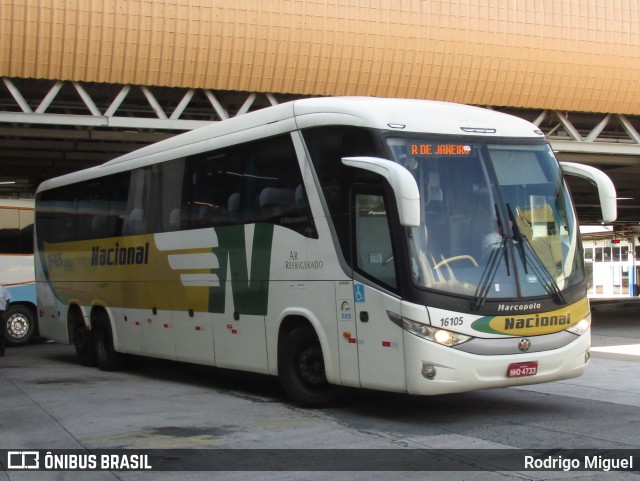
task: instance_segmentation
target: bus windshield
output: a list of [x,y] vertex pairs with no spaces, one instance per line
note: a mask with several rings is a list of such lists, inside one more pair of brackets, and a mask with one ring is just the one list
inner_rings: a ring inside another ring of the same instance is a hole
[[386,139],[395,160],[407,168],[417,180],[421,197],[421,226],[410,230],[409,241],[412,279],[417,287],[476,297],[478,307],[487,299],[510,299],[552,295],[562,301],[562,291],[584,281],[584,270],[576,220],[559,167],[548,144],[477,143],[443,139],[413,137]]

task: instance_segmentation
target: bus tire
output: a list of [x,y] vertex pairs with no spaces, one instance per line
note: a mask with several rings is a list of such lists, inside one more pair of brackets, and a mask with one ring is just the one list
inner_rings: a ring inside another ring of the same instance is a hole
[[96,362],[99,369],[105,371],[117,371],[124,367],[127,356],[116,351],[113,344],[113,338],[109,321],[102,317],[95,322],[93,335],[94,341],[94,346]]
[[76,319],[73,324],[73,342],[78,360],[82,366],[91,367],[96,365],[93,331],[87,329],[82,319]]
[[4,332],[6,342],[10,345],[19,345],[28,343],[34,335],[36,323],[36,317],[34,312],[26,306],[17,304],[19,305],[10,305],[5,313]]
[[280,382],[287,395],[298,404],[307,407],[321,407],[335,404],[343,398],[344,389],[329,383],[326,378],[322,349],[314,329],[309,326],[302,326],[295,329],[285,337],[280,346],[278,360],[278,373]]

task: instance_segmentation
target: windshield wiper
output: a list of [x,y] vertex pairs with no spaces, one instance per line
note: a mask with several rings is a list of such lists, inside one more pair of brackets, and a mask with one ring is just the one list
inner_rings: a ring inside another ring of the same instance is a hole
[[566,301],[555,279],[538,256],[526,236],[522,234],[519,228],[510,205],[506,204],[513,234],[513,238],[517,243],[517,247],[523,264],[524,274],[528,274],[527,259],[531,265],[531,269],[538,279],[540,279],[544,288],[547,293],[556,297],[561,304],[566,304]]
[[524,243],[522,242],[523,236],[521,233],[509,203],[507,203],[506,206],[507,207],[510,224],[510,229],[513,234],[513,239],[518,243],[517,246],[521,259],[523,263],[524,273],[527,274],[527,270],[526,255],[524,248]]
[[566,301],[555,279],[541,260],[537,255],[530,242],[525,236],[522,236],[522,242],[527,248],[526,256],[529,260],[533,272],[536,277],[540,279],[546,291],[551,295],[556,296],[560,304],[566,304]]
[[492,250],[488,261],[484,269],[474,296],[476,300],[471,310],[477,311],[484,305],[490,289],[491,284],[497,272],[501,260],[504,258],[506,262],[507,275],[510,275],[508,256],[505,252],[507,248],[508,237],[503,237],[500,246]]

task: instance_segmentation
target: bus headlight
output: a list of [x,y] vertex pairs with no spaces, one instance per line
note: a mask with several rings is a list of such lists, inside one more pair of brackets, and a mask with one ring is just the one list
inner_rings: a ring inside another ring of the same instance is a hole
[[440,328],[436,328],[403,318],[403,328],[409,332],[423,338],[436,343],[450,347],[456,346],[465,342],[472,337]]
[[409,332],[420,337],[438,344],[450,347],[456,346],[465,342],[472,337],[469,336],[439,328],[434,327],[405,318],[389,311],[387,311],[390,320],[404,329]]
[[570,332],[579,336],[585,333],[589,330],[591,322],[591,315],[589,315],[567,329]]

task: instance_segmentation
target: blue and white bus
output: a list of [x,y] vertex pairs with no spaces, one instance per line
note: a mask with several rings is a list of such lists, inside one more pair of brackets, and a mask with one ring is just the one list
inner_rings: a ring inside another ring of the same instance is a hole
[[36,292],[34,278],[33,251],[33,232],[34,200],[24,199],[0,199],[0,283],[9,289],[11,296],[11,304],[6,314],[3,326],[6,342],[13,345],[26,343],[38,332],[36,310]]

